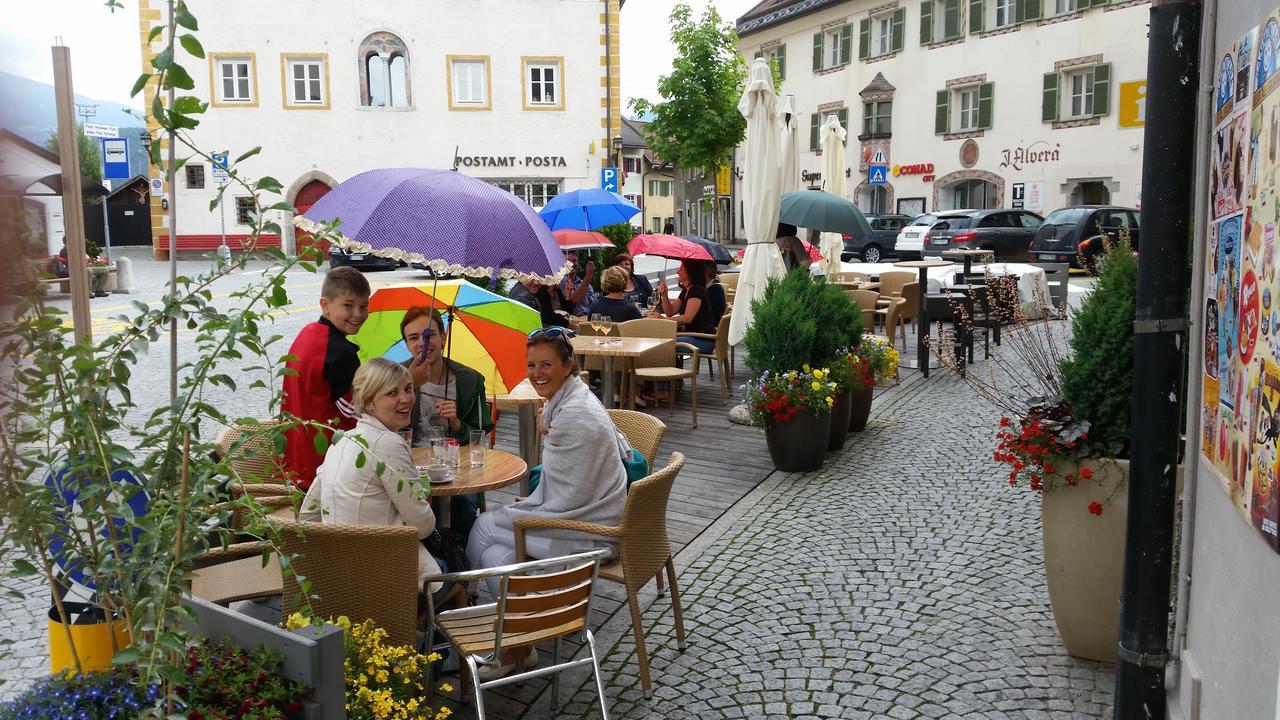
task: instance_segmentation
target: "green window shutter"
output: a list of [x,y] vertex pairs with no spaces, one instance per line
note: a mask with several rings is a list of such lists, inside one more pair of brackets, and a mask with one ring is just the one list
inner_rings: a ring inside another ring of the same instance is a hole
[[845,63],[850,62],[852,55],[852,25],[846,25],[841,29],[840,42],[840,62]]
[[870,57],[870,30],[871,22],[870,18],[865,18],[860,21],[859,26],[859,58],[864,60]]
[[775,56],[779,72],[779,79],[785,80],[786,76],[786,44],[780,44],[777,49]]
[[[959,37],[963,34],[963,30],[961,26],[961,0],[944,0],[944,40],[950,40]],[[948,33],[948,29],[954,30]]]
[[1043,0],[1019,0],[1018,5],[1018,20],[1021,22],[1032,20],[1039,20],[1042,16],[1042,8]]
[[862,130],[862,135],[871,135],[874,131],[874,103],[869,102],[864,104],[864,108]]
[[941,90],[937,92],[936,99],[935,134],[943,134],[949,132],[949,110],[950,90]]
[[839,109],[836,114],[841,125],[846,131],[846,135],[842,145],[847,146],[849,134],[847,132],[849,128],[848,121],[848,108],[844,107]]
[[984,0],[969,0],[969,34],[977,34],[984,31],[985,13]]
[[978,89],[978,129],[988,129],[992,127],[993,105],[993,83],[982,83]]
[[813,39],[813,69],[815,72],[823,69],[823,33],[819,32],[814,34]]
[[1104,63],[1093,67],[1093,108],[1095,117],[1109,114],[1110,76],[1110,64]]
[[819,133],[821,118],[821,113],[811,113],[810,141],[810,151],[816,151],[819,146]]
[[1106,6],[1111,0],[1091,0],[1088,6],[1093,7]]
[[1058,120],[1059,100],[1059,77],[1058,72],[1044,73],[1042,91],[1042,123],[1054,122]]
[[900,7],[894,11],[892,17],[891,28],[892,40],[892,51],[897,52],[902,50],[904,46],[905,8]]
[[933,42],[933,18],[934,0],[923,0],[921,7],[920,41],[923,46]]

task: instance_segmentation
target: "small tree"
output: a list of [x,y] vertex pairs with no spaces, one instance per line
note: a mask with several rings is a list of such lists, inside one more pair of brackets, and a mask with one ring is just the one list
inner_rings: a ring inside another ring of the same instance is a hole
[[699,20],[695,20],[689,4],[680,1],[670,14],[671,40],[675,50],[672,72],[659,78],[658,88],[662,101],[657,103],[634,97],[629,104],[633,110],[652,117],[645,131],[655,155],[685,168],[700,170],[705,176],[730,160],[733,151],[744,138],[746,121],[736,108],[747,76],[747,68],[737,50],[738,36],[732,23],[725,22],[710,2]]
[[[78,149],[81,174],[86,179],[100,185],[102,181],[102,172],[101,167],[102,161],[99,144],[96,140],[85,135],[83,125],[79,124],[77,128]],[[51,132],[46,143],[48,149],[55,154],[60,155],[58,138],[56,132]]]
[[1134,368],[1134,323],[1137,274],[1137,263],[1125,234],[1118,241],[1109,245],[1101,264],[1097,283],[1073,317],[1071,345],[1073,356],[1061,363],[1061,386],[1063,395],[1076,419],[1089,421],[1089,438],[1120,455],[1127,448],[1130,428],[1131,396]]

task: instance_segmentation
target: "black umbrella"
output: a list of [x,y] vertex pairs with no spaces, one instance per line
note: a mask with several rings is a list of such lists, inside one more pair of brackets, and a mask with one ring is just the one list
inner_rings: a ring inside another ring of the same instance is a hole
[[680,238],[700,245],[706,249],[717,264],[722,265],[732,264],[732,257],[728,250],[721,244],[698,236],[686,235],[688,236],[679,236]]

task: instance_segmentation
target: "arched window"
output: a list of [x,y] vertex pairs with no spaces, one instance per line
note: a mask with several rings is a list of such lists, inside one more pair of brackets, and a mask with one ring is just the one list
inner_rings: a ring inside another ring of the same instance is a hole
[[411,103],[411,94],[408,51],[405,43],[395,35],[385,32],[377,32],[370,35],[361,43],[358,54],[359,65],[361,104],[367,107],[409,107]]

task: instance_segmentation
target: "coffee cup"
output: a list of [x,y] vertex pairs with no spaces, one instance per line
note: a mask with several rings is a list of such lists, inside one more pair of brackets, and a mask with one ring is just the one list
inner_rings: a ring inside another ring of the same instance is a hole
[[433,463],[426,466],[425,470],[428,478],[432,482],[446,482],[449,478],[449,468],[446,464],[440,463]]

